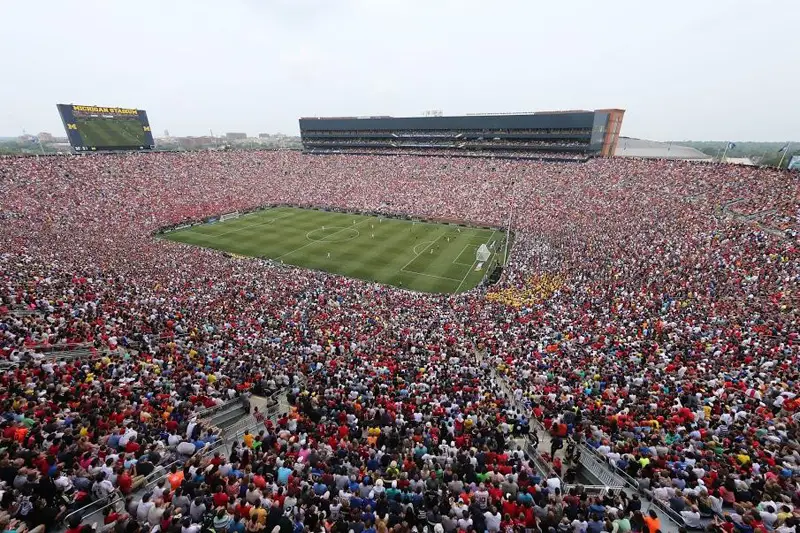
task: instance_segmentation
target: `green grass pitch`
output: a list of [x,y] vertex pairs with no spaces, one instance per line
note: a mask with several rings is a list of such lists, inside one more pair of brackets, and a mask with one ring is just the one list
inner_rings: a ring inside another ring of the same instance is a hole
[[82,118],[76,120],[77,128],[85,146],[110,147],[122,146],[126,147],[135,146],[144,146],[146,142],[145,133],[141,123],[138,119],[126,118]]
[[[490,229],[470,228],[445,224],[382,218],[374,216],[287,207],[277,207],[243,215],[239,218],[177,230],[163,235],[165,239],[246,256],[266,258],[301,267],[315,269],[418,291],[437,293],[454,293],[469,290],[479,283],[492,265],[502,261],[504,233]],[[476,252],[481,244],[495,242],[492,257],[477,271]]]

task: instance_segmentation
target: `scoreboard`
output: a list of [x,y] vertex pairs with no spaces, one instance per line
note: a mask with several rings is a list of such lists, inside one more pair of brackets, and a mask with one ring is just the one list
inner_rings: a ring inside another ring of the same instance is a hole
[[78,152],[116,150],[153,150],[155,145],[146,112],[143,110],[127,108],[65,104],[56,104],[69,141],[74,150]]

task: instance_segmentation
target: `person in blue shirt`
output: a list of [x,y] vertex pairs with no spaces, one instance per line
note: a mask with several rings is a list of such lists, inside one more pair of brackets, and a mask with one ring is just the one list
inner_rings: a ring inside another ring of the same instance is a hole
[[118,449],[120,437],[120,435],[118,432],[114,432],[108,439],[106,445],[114,450]]
[[292,473],[292,469],[285,466],[283,466],[278,469],[278,473],[277,480],[280,485],[287,485],[289,478]]
[[595,500],[588,508],[589,513],[596,516],[598,520],[602,521],[604,517],[605,511],[605,507],[601,504],[599,500]]
[[374,454],[373,454],[367,462],[367,470],[370,471],[376,471],[380,465]]
[[372,518],[369,518],[364,520],[365,526],[362,532],[363,533],[376,533],[376,529],[374,527],[372,522]]
[[317,496],[321,496],[325,494],[328,490],[328,489],[327,485],[326,485],[320,481],[317,481],[313,486],[313,490],[314,492]]
[[592,514],[588,523],[586,531],[588,533],[603,533],[605,525],[603,521],[596,514]]
[[245,524],[240,516],[235,515],[231,524],[228,529],[229,533],[245,533]]

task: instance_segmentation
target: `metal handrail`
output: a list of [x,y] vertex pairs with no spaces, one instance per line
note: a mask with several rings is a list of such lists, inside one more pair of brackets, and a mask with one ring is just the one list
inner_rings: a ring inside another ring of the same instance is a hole
[[663,502],[656,498],[652,498],[649,502],[659,508],[665,515],[679,526],[684,526],[685,524],[683,517],[678,513]]
[[255,422],[259,422],[251,415],[247,415],[247,416],[238,421],[224,430],[225,433],[227,434],[231,432],[237,432],[243,428],[248,427]]
[[[81,517],[81,522],[92,516],[110,507],[114,506],[121,501],[125,500],[128,495],[120,495],[88,514]],[[182,461],[179,459],[170,464],[166,472],[144,484],[140,489],[147,489],[167,478],[173,465]],[[202,458],[209,455],[226,444],[225,439],[220,438],[212,446],[204,448],[197,453]],[[89,508],[99,503],[95,501],[65,516],[63,520],[66,523],[70,517],[79,512]],[[151,475],[155,474],[160,471],[156,469]]]
[[[613,493],[618,493],[626,486],[639,493],[639,483],[616,466],[611,464],[605,457],[603,461],[598,461],[598,457],[602,457],[596,450],[579,442],[579,448],[581,451],[581,458],[590,457],[595,461],[598,466],[606,471],[606,473],[615,476],[622,484],[622,486],[608,486],[607,489]],[[504,377],[499,376],[494,367],[490,367],[493,380],[499,384],[503,393],[521,412],[529,414],[528,419],[533,422],[542,429],[544,429],[540,422],[529,413],[527,407],[523,406],[514,398],[513,393],[509,393],[510,389]],[[653,499],[650,501],[663,512],[666,517],[680,527],[684,524],[683,518],[657,499]],[[604,481],[605,474],[599,475],[599,473],[593,471],[593,475],[602,481]],[[534,461],[538,463],[541,459],[537,453],[533,454]],[[566,486],[562,482],[562,488]],[[619,471],[623,475],[618,475]]]
[[[604,467],[604,463],[598,460],[594,454],[587,454],[581,453],[581,464],[593,474],[595,478],[604,483],[605,487],[609,490],[618,492],[625,484],[625,480],[618,477],[616,473]],[[528,407],[516,398],[505,377],[499,375],[495,368],[489,367],[494,382],[499,385],[502,393],[507,399],[520,413],[524,413],[535,426],[537,431],[544,431],[543,425],[533,416]],[[528,453],[531,457],[539,470],[546,475],[554,475],[560,478],[551,465],[543,461],[539,452],[532,445],[526,435],[526,444],[529,449]]]
[[197,417],[198,421],[202,420],[206,420],[216,413],[229,407],[237,403],[241,403],[242,399],[241,395],[229,400],[211,407],[206,408],[192,415]]
[[[194,457],[200,456],[201,458],[205,457],[226,446],[234,439],[240,437],[244,432],[264,424],[260,421],[256,421],[255,423],[239,431],[234,435],[227,437],[220,435],[217,441],[209,447],[206,447],[199,451]],[[142,488],[146,489],[160,482],[168,476],[172,467],[182,462],[181,458],[163,466],[159,466],[150,475],[145,478],[161,474],[145,483]],[[127,496],[121,494],[86,515],[81,517],[81,522],[100,512],[125,500]],[[281,414],[280,409],[280,399],[276,404],[270,407],[265,416],[270,419],[276,419]],[[63,521],[67,522],[69,518],[90,508],[98,504],[98,501],[94,501],[70,513],[64,517]],[[267,398],[279,398],[284,395],[289,391],[289,387],[280,389]],[[226,403],[231,403],[235,400],[240,401],[242,397],[238,397]],[[306,381],[304,377],[299,381]]]
[[587,452],[603,462],[604,465],[609,468],[618,476],[622,479],[622,481],[632,489],[639,490],[639,482],[618,466],[610,462],[607,457],[605,457],[597,451],[594,447],[586,445],[584,442],[579,445],[582,453]]
[[82,342],[78,343],[70,343],[52,344],[35,346],[28,348],[32,351],[45,352],[62,352],[94,347],[93,342]]
[[4,370],[8,370],[13,368],[17,368],[33,361],[50,361],[54,362],[65,361],[69,361],[81,357],[87,357],[98,358],[104,356],[108,351],[104,348],[97,350],[97,354],[93,354],[90,349],[79,348],[79,349],[61,351],[41,352],[33,352],[43,356],[38,359],[28,358],[18,361],[4,361],[0,362],[0,369]]
[[[264,421],[257,421],[257,420],[246,427],[239,429],[233,434],[226,437],[227,442],[232,442],[241,438],[244,434],[260,427],[264,425]],[[264,412],[265,418],[273,421],[283,414],[280,409],[280,400],[274,405],[269,407],[267,411]],[[269,397],[269,398],[284,396],[288,390],[288,389],[282,389]]]
[[[172,462],[167,465],[157,465],[155,469],[147,476],[145,476],[145,480],[149,478],[164,471],[168,473],[172,466],[180,462],[179,459]],[[63,521],[67,522],[70,517],[98,504],[98,500],[95,500],[82,507],[73,511],[65,516]],[[120,498],[116,498],[113,503],[115,503]],[[103,509],[107,506],[105,505],[100,509]]]

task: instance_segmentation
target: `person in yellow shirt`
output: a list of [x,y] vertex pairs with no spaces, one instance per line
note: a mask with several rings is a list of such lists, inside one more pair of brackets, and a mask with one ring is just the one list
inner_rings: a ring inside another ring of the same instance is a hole
[[243,435],[242,439],[244,444],[247,448],[252,448],[252,447],[254,440],[254,436],[247,431]]
[[263,526],[266,525],[268,511],[261,506],[261,500],[254,501],[254,507],[251,509],[250,514],[251,517],[256,517],[259,524]]

